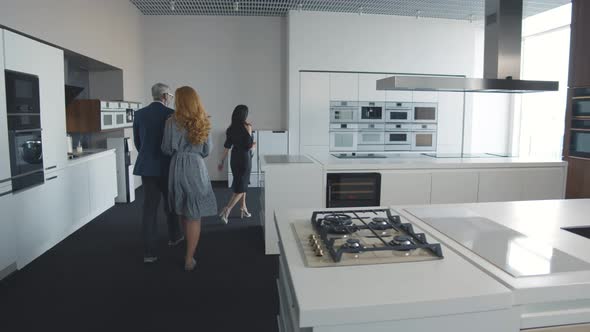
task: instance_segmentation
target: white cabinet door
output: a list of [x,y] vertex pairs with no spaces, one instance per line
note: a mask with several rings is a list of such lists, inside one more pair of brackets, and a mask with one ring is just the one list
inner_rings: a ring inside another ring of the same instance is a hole
[[90,205],[90,212],[92,213],[104,208],[105,207],[113,204],[118,192],[117,188],[116,167],[116,159],[115,154],[109,154],[109,155],[88,162]]
[[527,200],[559,199],[565,198],[565,168],[561,167],[556,167],[554,168],[545,168],[531,169],[526,171],[526,177],[524,178],[523,193],[522,199]]
[[69,195],[71,198],[69,207],[72,218],[70,223],[72,226],[76,224],[81,220],[87,217],[90,213],[90,200],[89,185],[90,177],[95,175],[89,174],[88,163],[81,163],[67,168],[67,186],[70,193]]
[[522,199],[522,191],[524,180],[526,173],[521,170],[516,170],[508,169],[506,170],[497,170],[481,171],[479,175],[478,198],[478,202],[516,201]]
[[434,91],[414,91],[413,94],[413,101],[416,102],[438,102],[438,92]]
[[381,193],[381,206],[412,204],[430,204],[431,188],[431,175],[428,170],[423,172],[417,171],[393,171],[389,172],[382,172]]
[[5,30],[4,35],[4,43],[5,65],[6,69],[35,75],[39,77],[39,86],[43,148],[44,168],[51,170],[56,170],[65,167],[67,160],[67,150],[65,141],[66,131],[65,108],[64,71],[64,62],[63,51]]
[[468,203],[477,202],[479,173],[476,171],[467,170],[463,171],[448,171],[432,172],[432,181],[431,204],[460,203]]
[[[355,73],[329,73],[329,100],[338,101],[359,101],[359,75]],[[302,89],[303,87],[303,81],[302,83]],[[301,73],[304,74],[309,74],[307,73]]]
[[1,182],[11,177],[9,154],[8,131],[7,125],[5,84],[4,65],[4,51],[3,32],[4,30],[0,29],[0,156],[2,156],[0,159],[0,188],[5,186],[6,182]]
[[393,90],[389,90],[387,91],[386,92],[386,98],[385,100],[389,102],[412,102],[413,100],[413,92],[411,91],[406,91],[398,90],[400,91]]
[[385,78],[387,76],[384,74],[359,74],[359,101],[374,101],[381,102],[386,100],[386,94],[385,90],[376,90],[376,84],[377,80]]
[[301,110],[300,114],[301,118],[300,129],[300,146],[310,145],[321,146],[329,146],[329,137],[330,83],[330,73],[317,73],[305,72],[301,74],[301,100],[300,104]]
[[13,203],[12,193],[3,195],[2,194],[11,190],[10,186],[7,188],[0,190],[0,209],[2,216],[0,219],[0,280],[3,276],[3,270],[6,274],[11,271],[5,271],[13,264],[17,262],[16,239],[16,222],[14,213],[15,209]]

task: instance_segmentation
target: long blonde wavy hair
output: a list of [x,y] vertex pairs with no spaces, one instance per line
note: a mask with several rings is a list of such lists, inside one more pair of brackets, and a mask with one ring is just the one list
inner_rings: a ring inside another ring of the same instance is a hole
[[189,141],[195,145],[202,144],[206,142],[211,128],[211,124],[202,104],[199,96],[195,90],[188,86],[184,86],[177,89],[175,93],[175,106],[176,110],[174,114],[175,119],[178,125],[186,130]]

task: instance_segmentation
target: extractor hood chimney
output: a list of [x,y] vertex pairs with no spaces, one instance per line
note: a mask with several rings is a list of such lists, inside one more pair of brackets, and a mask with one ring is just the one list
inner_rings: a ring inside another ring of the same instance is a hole
[[477,92],[516,93],[551,91],[557,91],[559,87],[558,81],[540,81],[520,80],[522,26],[523,10],[523,0],[485,0],[485,7],[484,78],[471,78],[444,76],[394,76],[377,81],[377,90],[399,90]]

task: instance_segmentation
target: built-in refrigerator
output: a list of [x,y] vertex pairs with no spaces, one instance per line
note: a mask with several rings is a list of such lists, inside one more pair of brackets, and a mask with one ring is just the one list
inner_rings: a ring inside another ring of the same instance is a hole
[[[253,151],[251,176],[250,179],[250,187],[260,187],[261,178],[260,161],[264,155],[288,155],[288,132],[280,130],[259,130],[253,132],[254,141],[257,143],[256,147]],[[230,163],[231,153],[228,159],[227,169],[228,173],[228,186],[231,186],[233,178],[231,171]]]

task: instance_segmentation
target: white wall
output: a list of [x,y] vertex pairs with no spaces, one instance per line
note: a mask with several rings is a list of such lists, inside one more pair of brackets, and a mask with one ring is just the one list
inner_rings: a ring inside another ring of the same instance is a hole
[[142,28],[141,23],[142,15],[129,1],[117,0],[50,0],[0,0],[0,24],[62,47],[120,68],[124,71],[124,89],[125,99],[141,101],[144,96],[143,87],[143,61],[141,40]]
[[459,75],[474,76],[482,69],[475,66],[475,50],[481,42],[483,28],[480,24],[463,21],[392,16],[368,15],[291,11],[288,18],[289,46],[288,54],[289,58],[289,123],[291,151],[297,151],[299,120],[299,70],[310,70],[414,73]]
[[250,109],[250,120],[256,129],[286,129],[286,114],[284,104],[284,60],[286,47],[284,42],[285,18],[244,17],[209,17],[145,16],[144,21],[144,42],[145,66],[144,99],[148,99],[150,86],[157,81],[163,82],[175,89],[184,85],[189,85],[195,88],[202,98],[206,110],[211,116],[213,128],[212,132],[214,147],[211,157],[206,159],[210,175],[213,180],[227,179],[226,172],[219,173],[216,167],[223,148],[225,128],[229,125],[232,111],[237,104],[246,104]]

